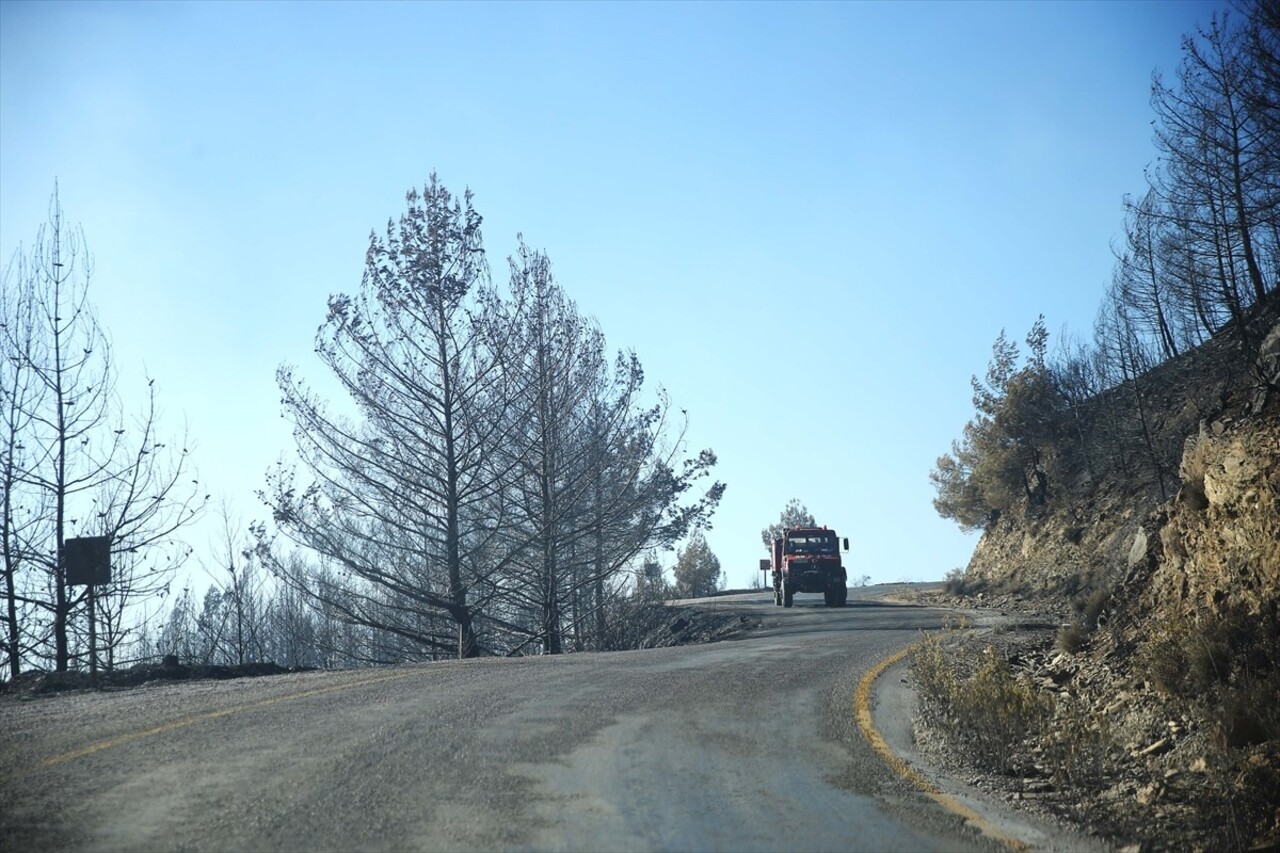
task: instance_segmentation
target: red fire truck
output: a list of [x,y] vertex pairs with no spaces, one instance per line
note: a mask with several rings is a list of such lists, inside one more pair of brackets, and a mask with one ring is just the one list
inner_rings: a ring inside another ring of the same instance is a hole
[[773,539],[771,545],[771,559],[760,561],[760,571],[772,571],[775,605],[792,607],[794,593],[823,593],[826,606],[833,607],[844,606],[847,600],[847,575],[841,559],[841,544],[846,552],[849,548],[848,538],[840,540],[834,531],[824,527],[785,528],[782,536]]

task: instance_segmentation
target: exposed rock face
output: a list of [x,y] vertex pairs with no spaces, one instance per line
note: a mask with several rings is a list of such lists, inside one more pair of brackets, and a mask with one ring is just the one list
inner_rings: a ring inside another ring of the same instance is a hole
[[[1153,486],[1135,484],[1117,471],[1060,485],[1047,511],[1033,518],[1008,513],[984,533],[965,572],[969,582],[1032,594],[1068,594],[1085,587],[1126,587],[1139,596],[1142,610],[1242,606],[1254,613],[1275,602],[1280,589],[1280,323],[1276,323],[1265,337],[1252,369],[1229,384],[1213,354],[1158,368],[1166,375],[1153,378],[1148,394],[1156,418],[1171,437],[1184,436],[1176,493],[1165,500]],[[1218,399],[1217,411],[1201,418],[1204,399]],[[1178,401],[1198,395],[1201,403],[1193,408]]]
[[1259,368],[1265,382],[1272,387],[1280,387],[1280,325],[1276,325],[1264,339],[1260,349]]
[[1164,513],[1158,541],[1145,543],[1144,562],[1155,566],[1146,591],[1138,598],[1144,610],[1177,611],[1181,613],[1200,611],[1261,613],[1275,608],[1280,591],[1280,418],[1273,415],[1227,422],[1217,421],[1187,443],[1181,470],[1183,488]]

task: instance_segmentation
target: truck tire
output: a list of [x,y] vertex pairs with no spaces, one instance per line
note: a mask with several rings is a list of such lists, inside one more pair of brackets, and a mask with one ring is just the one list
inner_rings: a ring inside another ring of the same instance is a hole
[[783,597],[783,606],[789,608],[793,606],[793,592],[788,588],[784,588]]
[[774,593],[774,602],[775,606],[782,606],[783,603],[781,591],[775,588]]
[[829,589],[824,590],[824,602],[825,606],[830,607],[835,606],[835,594],[833,590]]
[[837,597],[836,606],[843,607],[846,605],[848,594],[848,589],[844,587],[839,590]]

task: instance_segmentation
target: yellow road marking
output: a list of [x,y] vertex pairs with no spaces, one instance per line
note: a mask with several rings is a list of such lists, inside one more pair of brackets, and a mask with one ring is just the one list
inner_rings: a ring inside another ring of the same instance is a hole
[[228,707],[187,717],[147,729],[105,739],[81,748],[48,758],[28,768],[0,778],[6,783],[26,775],[113,748],[140,740],[242,712],[266,707],[286,701],[311,697],[340,691],[383,683],[419,674],[420,670],[414,669],[337,685],[321,687],[262,700]]
[[1030,849],[1027,844],[998,830],[972,809],[944,793],[912,768],[901,758],[893,752],[874,724],[870,704],[871,691],[875,681],[890,667],[902,660],[921,644],[917,643],[907,647],[876,664],[861,679],[855,692],[854,705],[858,726],[875,751],[890,768],[944,808],[961,817],[980,831],[1015,851],[1026,851]]

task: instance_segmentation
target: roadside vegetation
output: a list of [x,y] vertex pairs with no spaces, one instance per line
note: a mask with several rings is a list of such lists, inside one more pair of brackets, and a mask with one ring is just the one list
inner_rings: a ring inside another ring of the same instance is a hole
[[1029,736],[1043,731],[1052,711],[1026,678],[1015,674],[1007,660],[990,646],[980,648],[970,645],[950,648],[936,635],[927,635],[911,656],[911,668],[920,694],[922,718],[965,747],[976,763],[995,772],[1026,774],[1031,768],[1022,744]]

